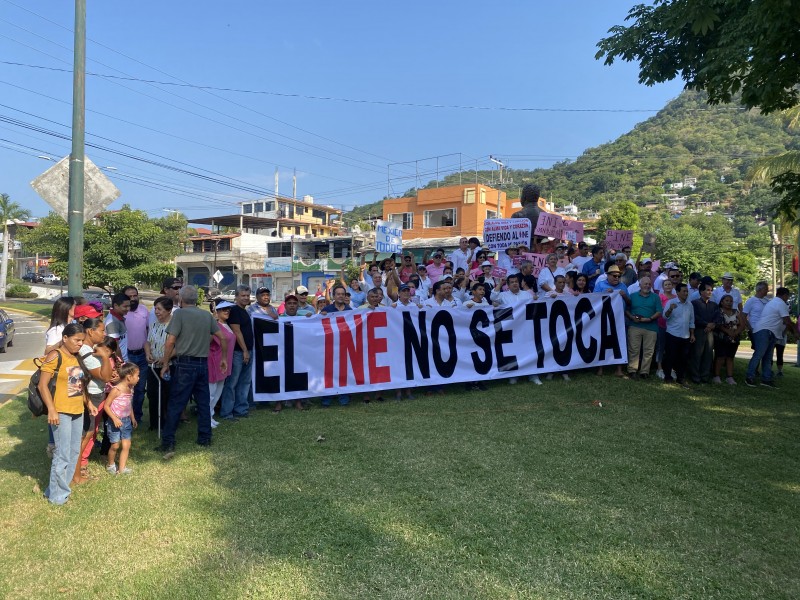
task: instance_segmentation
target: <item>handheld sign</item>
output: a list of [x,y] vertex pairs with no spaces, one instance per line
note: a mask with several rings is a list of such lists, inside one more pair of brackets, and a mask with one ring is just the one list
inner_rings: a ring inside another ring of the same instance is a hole
[[471,278],[475,279],[483,274],[482,269],[480,268],[477,268],[470,270],[470,274]]
[[584,237],[584,223],[579,221],[563,220],[563,240],[570,241],[576,244],[583,241]]
[[512,265],[517,268],[519,267],[519,266],[525,259],[522,255],[519,255],[512,257]]
[[607,230],[605,239],[606,243],[606,248],[609,249],[621,250],[623,248],[632,246],[633,240],[633,230]]
[[510,247],[516,247],[530,244],[531,230],[530,220],[526,219],[485,219],[484,224],[483,238],[485,246],[494,251],[503,251]]
[[523,257],[533,263],[533,269],[532,273],[537,279],[542,269],[546,267],[547,259],[547,254],[528,253],[524,253]]
[[376,222],[375,237],[376,235],[375,248],[379,253],[402,253],[402,228],[392,221],[384,221],[380,220]]
[[491,272],[491,275],[494,277],[501,278],[505,278],[507,275],[507,269],[500,267],[494,267]]
[[642,249],[643,252],[655,252],[656,248],[656,237],[654,233],[646,233],[643,240]]
[[562,239],[563,223],[563,219],[559,216],[544,212],[541,212],[538,219],[535,231],[535,235],[550,237],[557,239]]

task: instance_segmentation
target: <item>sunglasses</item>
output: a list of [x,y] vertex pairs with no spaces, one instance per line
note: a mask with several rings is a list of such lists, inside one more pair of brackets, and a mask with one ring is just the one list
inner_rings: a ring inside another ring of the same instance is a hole
[[182,289],[182,286],[174,286],[170,288],[170,289],[178,291],[178,290]]
[[300,293],[299,295],[303,296],[307,296],[308,294],[308,292],[303,292],[305,293]]

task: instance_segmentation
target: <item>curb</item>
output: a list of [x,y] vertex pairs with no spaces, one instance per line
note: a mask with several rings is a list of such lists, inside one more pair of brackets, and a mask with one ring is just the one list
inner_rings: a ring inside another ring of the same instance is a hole
[[47,321],[46,317],[42,316],[41,314],[16,308],[12,308],[8,309],[3,309],[9,312],[21,313],[25,315],[39,318],[40,320]]

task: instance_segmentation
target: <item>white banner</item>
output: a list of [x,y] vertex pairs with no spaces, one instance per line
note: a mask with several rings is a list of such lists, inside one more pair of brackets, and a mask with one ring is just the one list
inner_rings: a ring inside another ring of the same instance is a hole
[[516,247],[523,245],[530,248],[531,230],[531,224],[529,219],[520,218],[514,219],[485,219],[484,224],[483,236],[485,246],[493,251],[503,251],[509,247]]
[[375,248],[378,253],[396,253],[398,254],[402,252],[402,228],[396,223],[392,221],[377,220],[376,224],[375,235]]
[[552,298],[514,307],[441,309],[433,308],[411,312],[388,308],[371,311],[348,311],[322,317],[271,320],[254,314],[255,347],[253,361],[253,387],[255,401],[271,401],[497,379],[625,363],[627,356],[623,299],[617,294],[588,294],[575,297]]

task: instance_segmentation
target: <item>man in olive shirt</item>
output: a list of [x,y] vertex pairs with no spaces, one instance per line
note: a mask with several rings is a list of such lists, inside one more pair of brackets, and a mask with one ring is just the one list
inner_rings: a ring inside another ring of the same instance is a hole
[[[162,378],[171,373],[170,395],[166,423],[163,432],[161,446],[156,450],[163,452],[165,460],[173,457],[175,452],[175,434],[182,413],[192,395],[196,399],[198,410],[198,430],[197,445],[210,446],[212,434],[210,412],[210,397],[208,381],[208,358],[211,334],[219,339],[222,349],[220,367],[222,371],[226,371],[227,340],[211,314],[197,307],[197,289],[192,286],[184,286],[180,291],[181,310],[174,313],[167,329],[167,338],[164,351],[164,367],[161,373]],[[171,356],[175,364],[171,369],[168,365]]]

